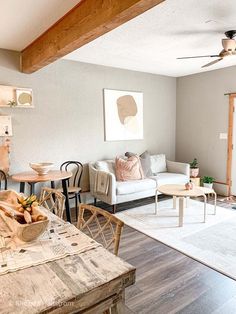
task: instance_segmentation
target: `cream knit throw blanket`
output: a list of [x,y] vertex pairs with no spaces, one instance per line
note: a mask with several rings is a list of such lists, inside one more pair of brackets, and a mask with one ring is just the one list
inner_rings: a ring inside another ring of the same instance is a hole
[[95,186],[94,189],[95,193],[99,194],[106,195],[108,194],[109,186],[109,174],[106,172],[102,171],[98,171],[96,174],[95,182]]

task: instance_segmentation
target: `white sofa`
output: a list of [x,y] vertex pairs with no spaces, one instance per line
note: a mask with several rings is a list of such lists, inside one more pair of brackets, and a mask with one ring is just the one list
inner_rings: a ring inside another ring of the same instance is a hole
[[[99,161],[89,164],[90,193],[94,197],[95,205],[97,199],[102,201],[113,206],[113,213],[116,209],[116,204],[152,196],[154,196],[157,187],[166,184],[184,184],[189,181],[190,175],[190,169],[189,164],[170,161],[165,161],[166,165],[165,172],[160,172],[141,180],[119,181],[116,180],[115,171],[115,160],[105,160],[103,161]],[[95,182],[97,175],[98,171],[104,171],[108,173],[109,179],[109,184],[108,193],[105,195],[96,193],[95,188]]]

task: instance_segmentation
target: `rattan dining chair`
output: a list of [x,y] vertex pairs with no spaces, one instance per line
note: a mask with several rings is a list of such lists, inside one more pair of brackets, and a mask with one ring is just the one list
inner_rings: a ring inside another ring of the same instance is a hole
[[7,177],[6,173],[2,170],[0,170],[0,190],[7,190]]
[[115,255],[118,255],[119,246],[120,242],[121,234],[123,229],[124,223],[119,219],[113,215],[102,209],[91,205],[85,204],[80,204],[79,209],[79,213],[78,217],[77,228],[79,229],[95,240],[103,245],[107,249],[112,250]]
[[[75,199],[75,203],[76,217],[78,216],[78,200],[80,204],[81,202],[81,198],[80,194],[81,190],[80,184],[81,178],[83,171],[83,164],[77,161],[66,161],[60,166],[60,170],[69,171],[71,171],[73,174],[71,178],[69,179],[68,180],[68,193],[69,199]],[[62,189],[59,189],[59,191],[62,191]]]
[[65,196],[60,192],[58,190],[46,187],[43,187],[41,190],[40,201],[39,199],[39,204],[55,214],[60,218],[63,218],[63,215],[65,207]]

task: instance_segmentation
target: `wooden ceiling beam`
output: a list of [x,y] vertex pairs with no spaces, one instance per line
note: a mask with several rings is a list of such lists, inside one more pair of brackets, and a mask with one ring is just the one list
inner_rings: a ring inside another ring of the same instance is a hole
[[83,0],[39,37],[21,52],[21,64],[22,72],[27,73],[32,73],[49,64],[66,55],[106,33],[112,30],[153,7],[166,0]]

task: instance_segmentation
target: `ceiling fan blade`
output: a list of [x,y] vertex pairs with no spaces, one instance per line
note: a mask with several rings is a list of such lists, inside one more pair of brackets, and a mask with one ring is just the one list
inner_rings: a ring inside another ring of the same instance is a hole
[[219,62],[220,61],[224,59],[222,58],[215,60],[201,67],[203,68],[207,67]]
[[197,56],[183,57],[179,57],[176,59],[185,59],[198,58],[213,57],[219,57],[219,55],[207,55],[203,56]]

